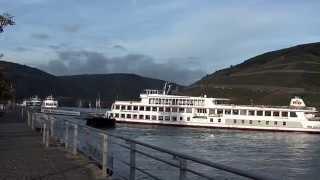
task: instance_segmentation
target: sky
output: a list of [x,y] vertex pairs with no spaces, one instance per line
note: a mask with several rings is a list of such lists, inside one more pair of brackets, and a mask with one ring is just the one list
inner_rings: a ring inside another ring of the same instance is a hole
[[139,75],[171,81],[186,85],[190,84],[204,76],[226,67],[240,63],[249,58],[265,52],[302,44],[320,41],[320,0],[303,0],[225,0],[221,1],[211,0],[0,0],[0,13],[8,13],[14,16],[17,25],[6,28],[4,33],[0,33],[0,52],[5,56],[1,59],[35,67],[55,75],[122,73],[134,73]]

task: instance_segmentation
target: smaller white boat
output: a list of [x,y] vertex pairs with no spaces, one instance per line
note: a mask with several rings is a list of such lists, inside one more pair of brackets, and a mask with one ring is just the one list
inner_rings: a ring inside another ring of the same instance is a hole
[[40,108],[42,102],[40,98],[38,96],[34,96],[30,98],[31,99],[25,101],[25,105],[30,108]]
[[57,100],[52,97],[54,96],[47,96],[49,97],[45,98],[46,99],[42,102],[41,109],[57,109],[58,107],[58,102]]

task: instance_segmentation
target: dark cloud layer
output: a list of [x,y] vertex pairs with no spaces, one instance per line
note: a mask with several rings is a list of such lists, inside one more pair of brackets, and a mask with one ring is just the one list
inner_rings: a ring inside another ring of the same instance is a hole
[[75,33],[79,31],[81,27],[80,25],[76,24],[72,25],[67,25],[63,26],[63,30],[66,32],[71,33]]
[[114,45],[113,48],[119,50],[123,51],[127,51],[127,50],[124,46],[120,45]]
[[174,61],[162,63],[158,63],[151,57],[145,55],[139,54],[129,54],[124,56],[116,57],[108,57],[99,52],[87,51],[59,51],[57,59],[49,61],[49,63],[40,67],[41,68],[51,73],[58,75],[90,74],[120,73],[132,73],[137,74],[148,77],[157,78],[170,81],[174,81],[181,84],[189,84],[198,79],[205,74],[202,70],[194,68],[195,69],[188,69],[182,64],[175,63]]

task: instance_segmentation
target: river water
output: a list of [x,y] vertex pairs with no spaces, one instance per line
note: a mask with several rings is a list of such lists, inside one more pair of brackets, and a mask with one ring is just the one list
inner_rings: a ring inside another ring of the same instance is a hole
[[171,150],[183,153],[222,164],[257,173],[261,173],[268,174],[277,179],[320,179],[320,134],[312,134],[292,132],[273,132],[221,129],[199,128],[177,127],[153,125],[148,125],[126,124],[117,124],[115,128],[105,130],[111,133],[128,137],[147,143],[159,146]]

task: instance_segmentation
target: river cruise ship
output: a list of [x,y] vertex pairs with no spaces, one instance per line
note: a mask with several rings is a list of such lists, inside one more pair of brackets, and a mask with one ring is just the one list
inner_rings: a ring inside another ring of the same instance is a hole
[[140,95],[141,101],[116,101],[112,104],[111,111],[106,113],[118,122],[155,124],[165,125],[184,126],[222,128],[248,129],[257,130],[284,131],[296,131],[303,132],[320,133],[320,119],[316,117],[317,111],[315,107],[307,107],[302,99],[298,97],[292,98],[289,106],[244,105],[237,105],[228,103],[229,99],[221,98],[182,96],[168,94],[165,87],[164,90],[146,90]]

